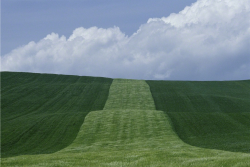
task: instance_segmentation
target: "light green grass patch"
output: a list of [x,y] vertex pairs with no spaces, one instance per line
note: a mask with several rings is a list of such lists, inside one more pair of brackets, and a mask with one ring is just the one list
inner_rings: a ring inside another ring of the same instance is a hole
[[136,80],[118,79],[114,79],[110,87],[108,99],[104,107],[104,110],[111,109],[139,109],[144,110],[142,109],[149,110],[155,110],[155,106],[153,98],[151,94],[150,89],[148,85],[145,81],[141,80]]
[[91,151],[112,150],[110,151],[129,150],[160,150],[165,147],[172,147],[174,141],[179,141],[180,139],[175,135],[164,114],[162,111],[148,110],[106,110],[104,111],[94,111],[89,113],[85,119],[85,121],[79,132],[77,137],[73,144],[66,148],[65,150],[76,152]]

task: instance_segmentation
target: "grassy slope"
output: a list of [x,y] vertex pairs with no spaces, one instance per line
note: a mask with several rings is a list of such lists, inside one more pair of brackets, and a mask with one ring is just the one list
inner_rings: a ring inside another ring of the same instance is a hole
[[52,154],[38,155],[26,155],[2,159],[2,166],[60,166],[115,166],[174,166],[172,167],[181,166],[238,166],[245,167],[249,166],[250,155],[242,153],[235,153],[223,151],[199,148],[188,145],[180,140],[173,130],[169,120],[162,111],[150,110],[134,110],[112,110],[92,111],[87,115],[75,141],[69,146],[58,152]]
[[192,82],[170,81],[169,82],[163,81],[146,81],[150,86],[157,110],[165,111],[171,119],[175,130],[182,140],[189,144],[200,147],[218,149],[239,152],[249,152],[250,146],[250,80],[246,81],[234,81],[212,82]]
[[[235,153],[216,150],[206,149],[191,146],[183,142],[178,137],[173,130],[168,117],[161,111],[143,109],[146,104],[154,104],[152,100],[145,101],[137,104],[132,101],[132,104],[127,102],[131,98],[137,99],[137,94],[141,94],[140,98],[150,99],[150,92],[144,81],[130,81],[128,85],[125,80],[120,81],[120,86],[117,87],[115,80],[112,85],[110,91],[116,94],[121,89],[123,89],[122,94],[118,96],[110,94],[107,103],[110,108],[100,111],[93,111],[88,114],[77,136],[76,140],[69,146],[58,152],[51,154],[27,156],[20,156],[3,159],[1,164],[4,166],[89,166],[176,166],[248,166],[250,155],[242,153]],[[145,87],[145,89],[141,89],[131,96],[131,91],[126,87],[133,87],[136,85],[139,87]],[[115,109],[120,105],[124,109]],[[137,107],[137,109],[131,109],[131,105]],[[109,105],[110,101],[114,105]],[[115,99],[118,97],[122,99]]]
[[[149,87],[144,81],[140,81],[119,79],[115,79],[111,85],[108,98],[103,111],[97,111],[89,113],[84,123],[79,132],[76,139],[67,149],[71,151],[86,151],[117,150],[117,151],[126,149],[130,150],[133,149],[137,149],[137,147],[141,147],[139,143],[146,140],[150,140],[150,138],[154,138],[161,135],[160,134],[164,133],[164,120],[162,123],[160,119],[163,116],[158,114],[158,115],[154,113],[155,111],[146,110],[147,108],[151,109],[155,108],[152,96],[151,96]],[[158,121],[159,126],[156,125]]]
[[[170,133],[166,133],[167,131],[171,131],[171,127],[169,125],[167,126],[166,118],[163,112],[159,111],[151,110],[135,110],[131,109],[129,110],[116,110],[94,111],[89,114],[86,118],[86,120],[81,128],[79,133],[76,139],[73,144],[63,150],[64,151],[68,152],[105,151],[133,151],[131,150],[142,151],[146,150],[150,151],[162,149],[166,143],[168,137],[173,135]],[[174,139],[178,139],[175,136]]]
[[25,154],[30,154],[49,153],[57,151],[69,145],[75,138],[83,122],[86,115],[91,111],[103,109],[105,103],[108,96],[109,89],[112,79],[102,78],[86,77],[59,75],[22,73],[8,72],[1,72],[1,98],[2,102],[1,109],[2,136],[1,141],[1,156],[6,157]]
[[[111,86],[109,97],[105,106],[105,110],[99,111],[93,111],[88,114],[76,138],[71,145],[55,153],[50,154],[30,155],[25,155],[7,158],[2,158],[2,166],[249,166],[250,162],[250,155],[245,153],[235,153],[224,151],[202,148],[191,146],[183,142],[176,134],[172,128],[171,122],[164,112],[153,110],[147,110],[145,106],[154,108],[154,103],[149,88],[144,81],[122,80],[115,80]],[[139,103],[134,103],[138,98],[141,99]],[[117,109],[118,105],[123,109]],[[247,117],[244,122],[248,123]],[[134,88],[134,92],[130,90]]]

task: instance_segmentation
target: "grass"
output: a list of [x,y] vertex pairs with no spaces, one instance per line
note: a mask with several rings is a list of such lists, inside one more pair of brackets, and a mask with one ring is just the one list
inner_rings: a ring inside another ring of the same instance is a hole
[[172,131],[171,126],[167,125],[166,117],[165,117],[163,112],[159,111],[151,110],[107,110],[103,111],[96,111],[90,112],[86,118],[86,120],[81,128],[75,141],[68,147],[61,151],[69,152],[108,151],[116,151],[125,150],[129,151],[134,150],[138,151],[141,150],[158,150],[164,148],[164,145],[170,140],[169,136],[174,137],[173,141],[178,138],[172,135]]
[[210,112],[224,112],[231,113],[250,112],[250,80],[243,81],[147,81],[150,87],[151,92],[156,106],[156,109],[168,112],[201,112],[205,113]]
[[112,84],[110,88],[110,91],[108,99],[105,105],[104,109],[136,109],[155,110],[155,106],[154,103],[150,90],[149,86],[142,80],[135,80],[119,79],[115,79]]
[[55,152],[71,144],[75,138],[83,122],[85,117],[90,111],[103,109],[105,103],[108,96],[109,87],[113,79],[88,77],[71,76],[59,75],[22,73],[1,72],[1,79],[2,85],[1,99],[2,103],[1,108],[1,119],[2,127],[1,131],[2,135],[1,140],[1,157],[7,157],[25,154],[31,154],[50,153]]
[[93,111],[88,114],[77,136],[76,140],[69,146],[55,153],[42,155],[26,155],[2,159],[2,166],[87,166],[249,166],[250,155],[245,153],[235,153],[224,151],[202,148],[191,146],[183,142],[176,134],[172,128],[170,120],[166,117],[165,113],[161,111],[151,110],[103,110],[101,111]]
[[[84,97],[68,102],[72,108],[79,106],[79,110],[87,106],[88,110],[88,114],[83,118],[83,124],[79,126],[78,133],[70,143],[55,152],[39,154],[37,152],[33,155],[23,155],[11,156],[1,159],[1,166],[175,166],[250,166],[250,155],[245,149],[249,142],[248,130],[249,124],[249,117],[248,112],[243,109],[248,109],[248,82],[243,81],[236,85],[242,85],[241,90],[240,88],[231,90],[230,87],[219,89],[213,81],[209,84],[202,82],[193,86],[188,82],[176,82],[170,87],[168,82],[153,81],[129,80],[116,79],[112,81],[107,79],[105,88],[101,87],[104,78],[99,78],[97,86],[104,92],[109,91],[109,95],[105,94],[97,95],[93,97],[93,92],[100,93],[96,87],[92,87],[93,81],[87,84],[91,86],[83,93]],[[216,108],[216,104],[211,106],[205,103],[213,103],[209,96],[221,96],[221,94],[226,97],[225,101],[229,100],[236,101],[235,104],[241,106],[240,111],[224,111],[222,107],[227,108],[224,104],[218,104],[220,109],[210,112],[211,108]],[[56,112],[58,115],[53,117],[49,111],[43,111],[39,111],[21,116],[16,113],[16,118],[9,114],[5,113],[5,118],[18,119],[27,121],[30,115],[39,115],[43,113],[48,120],[46,124],[55,120],[64,120],[62,112]],[[55,122],[55,124],[51,123],[55,127],[53,132],[55,141],[54,146],[58,145],[56,139],[64,136],[61,132],[67,127],[71,129],[69,126]],[[65,112],[65,118],[69,123],[76,119],[82,120],[82,118],[73,115],[79,113],[76,108],[75,112]],[[211,147],[211,146],[223,144],[222,137],[218,135],[224,135],[231,144],[230,146],[224,145],[223,148]],[[86,97],[87,91],[94,102],[83,104],[82,103]],[[53,103],[47,108],[64,109],[60,106],[68,104],[62,103],[57,105]],[[92,105],[101,102],[99,98],[103,99],[102,108],[98,109]],[[35,80],[30,78],[28,83],[22,83],[23,87],[32,83],[36,83],[39,78]],[[28,132],[24,130],[31,126],[27,125],[21,129],[24,135]],[[20,144],[22,143],[24,147],[30,148],[29,144],[31,140],[26,145],[24,139]],[[237,83],[228,83],[222,82],[223,86],[233,85]],[[40,124],[33,122],[39,129],[42,125],[42,120]],[[193,96],[189,102],[185,96],[190,97],[191,91]],[[205,101],[197,98],[201,95],[204,96]],[[47,134],[40,134],[36,136],[47,137]],[[235,141],[239,140],[239,143],[232,143],[233,139]],[[10,92],[4,95],[12,96]],[[11,131],[4,133],[11,135]],[[243,137],[234,132],[241,133]],[[54,83],[55,80],[48,83],[49,84]],[[4,91],[10,91],[10,87]],[[200,102],[201,106],[195,104]],[[74,91],[73,95],[79,91]],[[47,130],[51,130],[48,125]],[[207,110],[206,106],[211,107]],[[55,83],[55,86],[61,84]],[[80,82],[78,86],[83,85]],[[221,143],[215,143],[216,140]],[[209,87],[214,84],[213,88]],[[30,96],[34,93],[31,91]],[[196,92],[192,90],[196,88]],[[62,92],[58,89],[58,93]],[[180,87],[182,84],[184,88]]]
[[191,145],[206,148],[217,149],[229,151],[250,153],[250,84],[250,80],[245,81],[223,81],[199,82],[165,81],[146,81],[150,86],[152,94],[156,105],[156,109],[164,111],[170,117],[176,132],[182,140]]

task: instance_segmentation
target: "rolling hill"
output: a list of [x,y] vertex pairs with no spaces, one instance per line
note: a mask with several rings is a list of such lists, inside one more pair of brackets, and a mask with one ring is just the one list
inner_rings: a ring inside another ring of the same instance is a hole
[[204,82],[172,81],[151,81],[72,76],[63,75],[1,72],[2,87],[1,126],[2,130],[1,141],[1,166],[8,166],[250,166],[250,161],[250,81],[216,81]]

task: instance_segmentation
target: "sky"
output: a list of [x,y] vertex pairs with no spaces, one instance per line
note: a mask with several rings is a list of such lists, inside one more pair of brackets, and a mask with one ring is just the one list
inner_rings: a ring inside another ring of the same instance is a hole
[[187,0],[183,1],[163,0],[139,0],[135,1],[101,0],[1,0],[1,71],[11,71],[64,74],[88,76],[98,76],[114,78],[146,79],[161,80],[235,80],[250,79],[250,0]]

